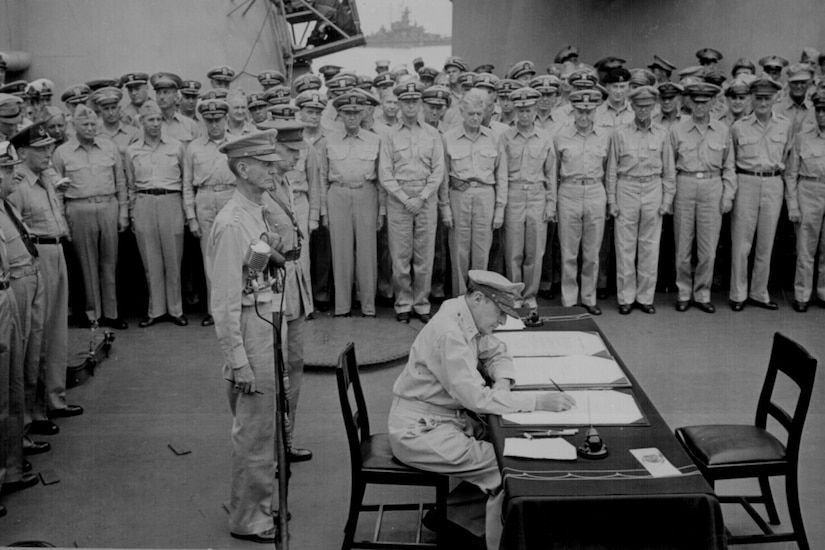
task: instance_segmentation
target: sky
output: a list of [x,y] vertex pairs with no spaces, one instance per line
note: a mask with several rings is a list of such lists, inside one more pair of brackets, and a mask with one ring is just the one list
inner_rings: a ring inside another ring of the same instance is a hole
[[382,24],[388,29],[392,21],[400,19],[402,8],[406,5],[410,10],[411,19],[424,27],[427,32],[450,36],[452,32],[452,4],[450,0],[355,0],[361,21],[363,31],[366,35],[378,31]]

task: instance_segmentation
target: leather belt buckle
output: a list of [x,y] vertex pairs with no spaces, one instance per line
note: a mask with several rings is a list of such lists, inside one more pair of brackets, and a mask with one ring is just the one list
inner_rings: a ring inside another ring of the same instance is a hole
[[706,179],[707,175],[703,172],[696,172],[694,176],[698,179]]

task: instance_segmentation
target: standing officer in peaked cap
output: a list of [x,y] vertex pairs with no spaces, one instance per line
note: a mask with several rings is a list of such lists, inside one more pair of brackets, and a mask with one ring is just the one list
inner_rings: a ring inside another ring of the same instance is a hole
[[712,69],[716,67],[723,57],[722,53],[712,48],[702,48],[696,52],[696,56],[701,66]]
[[177,102],[182,81],[178,75],[160,72],[152,75],[150,80],[156,95],[156,104],[161,109],[162,123],[162,132],[186,145],[198,136],[200,131],[197,123],[190,118],[184,116],[177,111]]
[[207,77],[210,81],[211,88],[223,88],[228,89],[236,73],[232,68],[225,65],[220,65],[208,70]]
[[138,131],[135,127],[122,121],[122,110],[120,106],[123,94],[118,87],[106,87],[98,90],[93,93],[90,99],[95,103],[100,114],[100,123],[98,129],[101,135],[109,139],[115,143],[122,157],[125,153],[126,147],[136,138]]
[[197,111],[197,105],[202,86],[201,82],[194,80],[183,80],[179,91],[180,95],[179,106],[179,111],[183,116],[191,119],[200,122]]
[[23,111],[22,106],[23,102],[20,98],[10,94],[0,93],[0,139],[7,140],[17,133],[18,129],[23,117]]
[[260,73],[256,77],[263,89],[265,91],[277,85],[282,85],[286,83],[286,78],[284,74],[276,70],[267,70]]
[[129,103],[123,107],[123,115],[126,123],[134,126],[140,128],[139,115],[139,110],[143,103],[149,99],[149,91],[148,87],[149,79],[149,74],[138,72],[124,74],[120,80],[121,86],[126,88],[127,93],[129,97]]
[[659,84],[670,81],[672,73],[677,70],[677,67],[660,56],[654,55],[654,59],[653,63],[649,64],[648,67],[654,74],[656,77],[658,85]]

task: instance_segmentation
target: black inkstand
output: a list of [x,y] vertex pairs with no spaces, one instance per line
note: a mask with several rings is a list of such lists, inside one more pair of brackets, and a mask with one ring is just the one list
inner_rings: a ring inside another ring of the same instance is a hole
[[543,322],[539,314],[537,309],[532,309],[527,316],[522,319],[526,327],[539,327],[543,326]]
[[602,459],[608,457],[608,448],[601,438],[597,430],[591,426],[586,432],[585,436],[585,440],[582,445],[578,447],[577,452],[578,456],[588,459]]

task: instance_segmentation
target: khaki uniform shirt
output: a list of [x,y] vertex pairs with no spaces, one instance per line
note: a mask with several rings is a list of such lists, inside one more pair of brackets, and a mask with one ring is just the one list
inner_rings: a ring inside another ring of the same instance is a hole
[[63,214],[62,205],[58,198],[55,186],[57,175],[53,169],[46,169],[38,176],[31,171],[26,164],[17,165],[17,172],[23,176],[17,188],[8,198],[9,202],[13,203],[21,215],[20,220],[25,222],[33,237],[57,238],[68,236],[68,227]]
[[632,123],[635,119],[635,114],[628,101],[618,108],[614,107],[609,101],[606,101],[596,108],[594,125],[612,129],[627,124]]
[[554,136],[554,145],[559,168],[558,173],[559,183],[564,183],[564,179],[573,177],[604,180],[606,163],[610,141],[610,129],[593,125],[593,130],[586,134],[581,133],[576,126],[573,124],[564,128]]
[[541,182],[546,191],[546,208],[554,212],[556,207],[557,188],[556,165],[556,156],[551,135],[533,124],[530,130],[525,133],[520,130],[518,126],[511,127],[504,135],[505,148],[507,155],[508,181],[512,184]]
[[671,143],[668,137],[668,132],[663,126],[651,121],[649,128],[641,128],[634,119],[632,123],[618,127],[614,130],[608,157],[606,184],[607,204],[616,204],[616,190],[618,179],[624,176],[631,177],[643,177],[656,176],[661,177],[663,190],[662,205],[669,207],[672,203],[675,193],[675,172],[674,157]]
[[184,159],[184,145],[178,140],[162,136],[156,147],[152,147],[142,136],[126,148],[126,166],[127,186],[129,198],[129,211],[133,209],[137,192],[141,190],[160,189],[171,191],[182,191],[182,183]]
[[424,201],[437,192],[443,180],[445,171],[444,160],[444,150],[438,130],[418,121],[408,126],[403,120],[387,134],[380,138],[379,161],[379,181],[386,191],[403,203],[409,198],[404,189],[403,181],[427,181],[419,196]]
[[187,220],[196,218],[195,197],[198,188],[220,185],[236,185],[236,179],[228,165],[226,155],[218,151],[218,147],[226,141],[226,139],[217,142],[204,135],[193,140],[186,149],[183,156],[183,174],[182,187],[185,212]]
[[774,113],[782,115],[790,121],[792,125],[792,130],[794,134],[806,131],[817,126],[815,115],[815,110],[811,101],[806,98],[801,104],[797,104],[789,95],[778,100],[774,107]]
[[792,129],[790,121],[781,115],[773,114],[767,124],[763,125],[757,118],[755,113],[744,117],[733,124],[730,129],[731,135],[735,149],[736,167],[740,169],[751,171],[784,171],[786,158],[792,145]]
[[287,172],[286,177],[294,194],[306,194],[309,205],[309,214],[308,219],[312,221],[318,221],[321,208],[322,196],[320,185],[320,161],[318,151],[313,147],[299,150],[299,159],[294,170]]
[[508,179],[508,171],[504,140],[493,130],[484,126],[479,127],[479,134],[474,138],[469,137],[463,124],[447,131],[444,135],[445,160],[448,171],[448,177],[495,186],[495,200],[496,206],[505,206],[507,201]]
[[723,199],[732,200],[736,194],[737,185],[733,144],[730,135],[730,131],[724,123],[710,117],[707,128],[703,131],[697,126],[692,117],[688,116],[669,129],[669,135],[674,153],[677,173],[682,172],[720,172],[723,184]]
[[162,124],[162,131],[164,135],[175,139],[186,145],[200,135],[200,129],[197,123],[191,119],[182,115],[176,111],[173,116],[168,120],[164,118]]
[[121,155],[124,155],[127,146],[137,139],[140,132],[136,127],[120,122],[115,130],[111,131],[101,124],[98,131],[99,135],[108,139],[115,143]]
[[787,167],[785,173],[785,196],[789,212],[799,212],[799,206],[797,192],[798,178],[815,178],[825,185],[825,132],[817,126],[796,135],[787,162]]
[[379,215],[384,215],[386,211],[386,191],[379,185],[377,180],[380,139],[378,135],[360,128],[355,136],[335,132],[329,135],[326,139],[320,155],[320,175],[322,194],[324,202],[330,185],[337,184],[346,187],[359,187],[363,185],[377,185],[379,192]]
[[[5,251],[3,252],[4,264],[3,269],[6,274],[12,269],[23,268],[28,267],[34,264],[36,260],[29,252],[24,243],[22,237],[7,211],[7,206],[3,200],[0,200],[0,234],[5,246]],[[22,221],[22,217],[16,209],[14,213],[18,220]],[[10,208],[15,208],[12,204]]]

